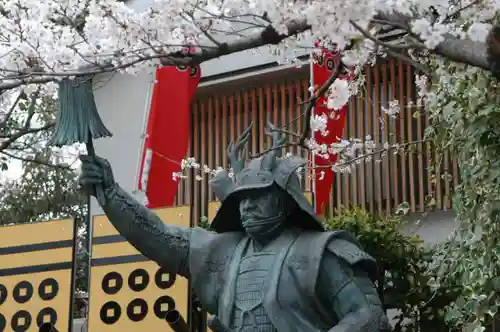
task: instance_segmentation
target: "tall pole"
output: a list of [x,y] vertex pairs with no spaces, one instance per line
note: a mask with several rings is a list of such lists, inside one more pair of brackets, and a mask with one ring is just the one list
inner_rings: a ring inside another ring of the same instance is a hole
[[[316,212],[316,177],[315,160],[315,156],[311,150],[310,154],[311,156],[311,168],[312,166],[311,173],[312,178],[311,181],[311,194],[312,206]],[[314,56],[313,58],[314,48],[310,53],[309,57],[310,69],[310,86],[313,88],[309,90],[311,94],[310,99],[314,96],[315,91],[314,90],[314,75],[313,66]],[[315,107],[314,105],[311,111],[311,116],[314,116],[315,112]],[[314,138],[314,132],[311,131],[311,138]]]

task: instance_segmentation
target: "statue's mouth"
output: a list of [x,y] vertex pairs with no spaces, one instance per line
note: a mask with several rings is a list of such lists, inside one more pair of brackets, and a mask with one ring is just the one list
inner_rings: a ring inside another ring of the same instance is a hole
[[248,217],[242,220],[242,224],[245,226],[252,227],[265,225],[269,223],[269,219],[265,219],[253,217]]
[[242,225],[245,227],[251,228],[260,226],[271,225],[281,221],[283,219],[283,215],[284,214],[280,213],[278,215],[271,217],[263,218],[261,217],[249,216],[242,218]]

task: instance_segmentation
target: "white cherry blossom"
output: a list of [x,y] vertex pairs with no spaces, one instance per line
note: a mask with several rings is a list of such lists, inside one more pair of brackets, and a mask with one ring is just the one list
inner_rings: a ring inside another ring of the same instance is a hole
[[[311,135],[318,131],[328,136],[327,121],[338,118],[337,110],[346,104],[352,95],[356,95],[365,82],[362,68],[373,64],[377,56],[384,55],[386,51],[409,50],[410,58],[424,65],[428,60],[441,61],[434,54],[487,68],[486,61],[468,60],[446,50],[447,38],[483,43],[491,28],[492,20],[500,9],[500,0],[450,2],[446,0],[384,0],[314,1],[252,0],[243,1],[231,0],[154,0],[148,8],[135,9],[123,1],[111,0],[4,0],[0,5],[0,119],[4,117],[8,104],[21,86],[28,94],[39,87],[35,83],[46,83],[84,73],[112,72],[123,71],[134,74],[153,69],[160,61],[160,57],[171,64],[204,61],[224,54],[271,44],[267,49],[258,49],[257,53],[268,53],[282,57],[282,62],[297,63],[296,51],[308,47],[320,53],[322,48],[335,47],[340,53],[343,65],[354,76],[352,82],[336,79],[326,91],[326,106],[331,113],[311,116]],[[349,159],[377,148],[367,143],[371,140],[348,139],[342,138],[332,146],[317,143],[309,137],[304,145],[313,152],[326,158],[331,154],[340,154]],[[417,105],[436,103],[438,99],[429,84],[449,85],[451,75],[442,65],[432,77],[416,76],[418,94]],[[172,176],[176,179],[181,178],[184,170],[195,169],[198,177],[214,174],[222,168],[211,169],[191,158],[187,158],[181,164],[182,172]],[[401,41],[378,42],[384,26],[406,31],[407,35]],[[397,116],[402,106],[395,101],[389,101],[387,105],[381,105],[384,112],[392,117]],[[55,96],[57,84],[44,84],[42,93]],[[264,29],[273,30],[275,40],[267,40],[261,33]]]
[[[48,79],[67,73],[76,72],[98,65],[112,64],[122,70],[134,73],[150,68],[158,62],[157,58],[162,54],[180,54],[188,50],[197,54],[215,48],[217,41],[228,41],[227,37],[237,29],[255,32],[269,24],[279,33],[288,34],[292,26],[302,24],[307,29],[268,49],[277,55],[300,44],[307,46],[317,39],[323,47],[335,44],[340,51],[350,44],[352,39],[359,40],[365,32],[376,33],[371,20],[376,16],[405,15],[413,33],[418,36],[426,47],[432,50],[449,34],[477,41],[483,41],[489,27],[487,20],[500,8],[500,1],[496,0],[460,2],[462,7],[472,4],[459,19],[443,21],[435,18],[429,7],[433,7],[442,19],[461,8],[442,0],[429,0],[425,1],[407,0],[298,1],[290,2],[279,0],[222,1],[218,0],[156,0],[146,9],[136,10],[122,1],[110,0],[4,0],[0,6],[0,65],[1,83],[14,84],[21,74],[36,73],[37,77]],[[362,38],[362,43],[342,55],[348,66],[362,65],[370,60],[370,54],[378,50],[372,40]],[[473,20],[474,24],[464,31],[468,19]]]
[[328,134],[327,130],[328,116],[324,114],[319,115],[315,114],[311,116],[311,124],[310,124],[312,132],[316,132],[318,131],[322,133],[322,135],[326,136]]
[[338,110],[342,108],[348,101],[350,96],[349,84],[347,80],[335,80],[329,89],[329,93],[328,97],[327,106],[330,109],[334,110]]

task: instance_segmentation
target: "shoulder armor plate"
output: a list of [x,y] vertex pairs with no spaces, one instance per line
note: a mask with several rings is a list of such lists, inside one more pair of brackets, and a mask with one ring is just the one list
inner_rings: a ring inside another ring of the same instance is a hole
[[343,239],[335,238],[331,240],[327,246],[328,251],[329,251],[338,257],[346,261],[349,265],[354,266],[358,266],[362,267],[368,273],[372,279],[377,279],[377,265],[375,259],[370,255],[364,251],[356,244],[350,241]]

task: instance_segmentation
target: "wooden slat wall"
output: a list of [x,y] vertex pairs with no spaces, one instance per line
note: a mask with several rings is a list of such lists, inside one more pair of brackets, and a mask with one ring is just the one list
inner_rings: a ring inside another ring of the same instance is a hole
[[[309,76],[304,70],[301,74],[272,81],[267,80],[238,88],[226,88],[199,95],[193,104],[192,130],[193,134],[189,155],[212,168],[219,166],[227,167],[227,146],[229,141],[234,140],[253,120],[254,126],[248,152],[254,154],[267,148],[270,142],[264,134],[265,121],[269,120],[278,125],[289,124],[288,130],[299,132],[303,121],[300,115],[299,102],[308,98]],[[390,153],[386,156],[374,156],[372,161],[360,163],[351,173],[337,174],[331,194],[329,214],[338,206],[359,206],[380,214],[394,211],[403,202],[408,202],[412,212],[428,210],[429,204],[435,202],[435,208],[448,210],[451,206],[451,193],[458,180],[457,166],[447,153],[443,157],[443,163],[439,172],[434,175],[428,170],[431,161],[437,156],[431,144],[426,142],[414,145],[413,153],[401,154]],[[416,104],[416,93],[413,68],[399,61],[390,59],[381,61],[374,67],[366,68],[366,86],[350,101],[344,133],[345,138],[364,138],[369,135],[382,146],[386,142],[390,144],[422,140],[425,128],[430,122],[421,108],[405,106],[411,103]],[[193,204],[195,220],[207,214],[208,202],[215,199],[208,185],[209,175],[198,181],[191,175],[189,180],[181,182],[176,204]],[[402,107],[399,117],[391,118],[381,109],[388,106],[388,101],[398,99]],[[307,151],[290,146],[284,153],[291,152],[307,159]],[[303,175],[303,189],[309,190],[309,183]]]

